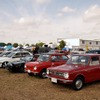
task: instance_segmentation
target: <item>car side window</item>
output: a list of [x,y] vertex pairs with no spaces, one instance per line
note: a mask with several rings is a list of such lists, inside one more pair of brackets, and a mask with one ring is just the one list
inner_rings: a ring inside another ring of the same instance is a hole
[[21,57],[21,53],[17,53],[12,57],[15,58]]
[[91,58],[90,63],[91,66],[98,65],[100,64],[99,60],[99,56],[95,56]]
[[31,55],[27,52],[23,52],[25,53],[22,53],[22,57],[30,56]]
[[52,56],[51,59],[53,61],[57,61],[61,60],[61,57],[59,56]]
[[68,60],[68,57],[63,55],[62,58],[62,60]]

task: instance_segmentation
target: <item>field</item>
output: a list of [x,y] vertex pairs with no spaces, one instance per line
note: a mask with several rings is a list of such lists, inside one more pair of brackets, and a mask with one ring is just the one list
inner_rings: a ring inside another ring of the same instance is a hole
[[82,90],[78,91],[73,90],[70,86],[61,84],[52,84],[49,79],[41,79],[37,77],[32,76],[34,77],[28,76],[28,74],[26,73],[10,73],[8,70],[4,69],[0,69],[0,100],[100,100],[100,80],[99,82],[95,82],[88,84],[86,84]]

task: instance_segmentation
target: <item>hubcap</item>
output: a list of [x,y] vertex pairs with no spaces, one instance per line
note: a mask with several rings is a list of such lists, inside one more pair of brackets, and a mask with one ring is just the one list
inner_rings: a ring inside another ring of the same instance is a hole
[[81,88],[83,84],[82,81],[83,80],[77,80],[76,83],[76,88],[79,89]]
[[43,78],[46,78],[46,72],[43,72],[42,75]]

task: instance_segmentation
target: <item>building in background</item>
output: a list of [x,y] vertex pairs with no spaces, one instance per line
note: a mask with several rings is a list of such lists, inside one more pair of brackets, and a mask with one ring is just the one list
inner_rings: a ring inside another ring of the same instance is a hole
[[70,39],[62,38],[58,38],[57,41],[58,44],[61,40],[64,40],[66,42],[66,46],[69,48],[74,49],[72,50],[78,49],[80,49],[89,50],[87,49],[91,50],[96,49],[100,49],[100,39],[88,40],[77,38]]

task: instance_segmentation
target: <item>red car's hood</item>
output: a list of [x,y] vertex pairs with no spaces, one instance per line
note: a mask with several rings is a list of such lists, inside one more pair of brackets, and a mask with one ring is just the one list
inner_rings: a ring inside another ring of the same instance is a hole
[[48,68],[52,70],[63,71],[70,71],[78,69],[80,67],[77,65],[71,65],[63,64],[65,65],[56,66],[58,67],[54,67]]
[[33,66],[44,63],[42,62],[35,61],[33,62],[28,62],[27,61],[26,66]]

